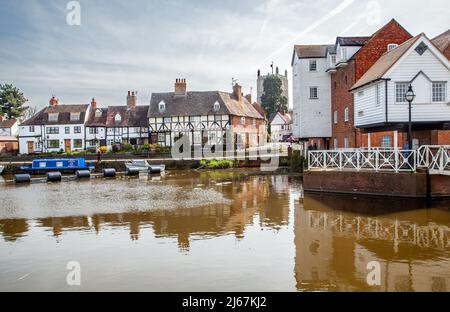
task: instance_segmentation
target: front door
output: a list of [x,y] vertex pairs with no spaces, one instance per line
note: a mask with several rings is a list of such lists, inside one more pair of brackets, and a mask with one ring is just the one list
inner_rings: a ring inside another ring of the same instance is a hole
[[65,152],[69,153],[70,151],[71,153],[71,141],[70,139],[66,139],[64,140]]
[[33,141],[29,141],[27,142],[28,150],[28,154],[33,154],[34,152],[34,143]]

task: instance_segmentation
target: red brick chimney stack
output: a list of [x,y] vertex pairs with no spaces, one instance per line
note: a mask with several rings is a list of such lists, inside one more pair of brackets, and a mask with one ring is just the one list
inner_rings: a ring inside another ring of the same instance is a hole
[[58,99],[54,96],[53,95],[49,102],[50,106],[57,106],[58,104]]
[[175,96],[186,96],[187,94],[187,86],[186,79],[184,78],[177,78],[175,84],[174,90]]
[[95,99],[96,98],[92,98],[91,103],[91,107],[92,109],[96,109],[97,107],[97,103]]
[[136,107],[137,103],[137,96],[135,91],[128,91],[127,100],[127,105],[129,108],[133,108]]
[[237,101],[240,102],[242,98],[242,87],[238,84],[236,83],[233,87],[233,93]]

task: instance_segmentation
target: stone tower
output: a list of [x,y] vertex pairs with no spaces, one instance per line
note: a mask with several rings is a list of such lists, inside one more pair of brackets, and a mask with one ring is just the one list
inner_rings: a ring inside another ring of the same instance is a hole
[[[279,73],[279,69],[277,66],[274,74],[278,76],[281,79],[282,83],[282,94],[286,97],[288,104],[289,102],[288,81],[288,77],[287,70],[285,70],[284,75],[283,75]],[[257,77],[257,102],[261,104],[261,97],[264,92],[263,87],[264,81],[267,76],[271,74],[269,73],[266,75],[261,75],[261,73],[259,69],[258,68]]]

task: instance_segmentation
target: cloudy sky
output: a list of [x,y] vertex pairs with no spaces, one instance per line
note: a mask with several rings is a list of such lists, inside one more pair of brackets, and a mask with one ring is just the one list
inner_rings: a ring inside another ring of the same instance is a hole
[[283,71],[288,68],[291,77],[290,64],[293,44],[312,44],[333,43],[337,35],[370,35],[392,18],[396,18],[412,35],[424,32],[431,38],[450,28],[450,6],[447,0],[376,0],[190,0],[116,0],[79,0],[81,25],[69,25],[66,19],[76,13],[67,0],[0,0],[0,83],[12,83],[24,91],[31,106],[43,107],[54,93],[62,103],[88,103],[94,96],[100,106],[124,104],[127,90],[137,90],[140,104],[148,104],[151,92],[172,91],[175,77],[187,78],[188,90],[231,90],[231,79],[236,78],[247,94],[252,86],[255,97],[257,68],[268,73],[272,61]]

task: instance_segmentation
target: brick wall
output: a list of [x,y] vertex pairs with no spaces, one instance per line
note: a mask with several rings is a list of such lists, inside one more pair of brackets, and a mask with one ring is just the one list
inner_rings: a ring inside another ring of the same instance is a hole
[[356,57],[356,73],[355,71],[356,80],[359,80],[364,74],[387,50],[387,45],[392,43],[399,45],[413,37],[403,28],[396,21],[392,20],[375,34],[358,53]]
[[[353,59],[346,67],[338,69],[336,73],[331,75],[331,91],[332,95],[331,102],[332,109],[331,113],[332,123],[332,133],[331,148],[344,148],[344,141],[346,136],[348,139],[350,148],[356,147],[357,141],[357,134],[354,125],[354,102],[353,95],[348,91],[355,82],[355,67],[356,63]],[[348,122],[345,122],[345,109],[347,106],[349,110]],[[337,111],[338,121],[336,125],[334,122],[334,112]],[[338,141],[338,145],[334,147],[334,140],[336,137]]]
[[[375,34],[356,55],[354,60],[349,61],[348,65],[345,67],[338,68],[337,72],[331,76],[332,110],[330,115],[334,116],[334,111],[337,111],[338,117],[338,122],[336,125],[332,120],[332,137],[331,144],[333,148],[343,148],[346,136],[348,139],[348,147],[352,148],[361,146],[363,138],[360,132],[354,128],[354,104],[353,95],[348,91],[355,82],[361,78],[364,74],[387,50],[387,45],[391,43],[400,44],[411,38],[410,34],[394,20],[392,20]],[[348,122],[344,122],[344,110],[348,106],[349,114]],[[338,145],[334,147],[334,139],[337,139]]]

